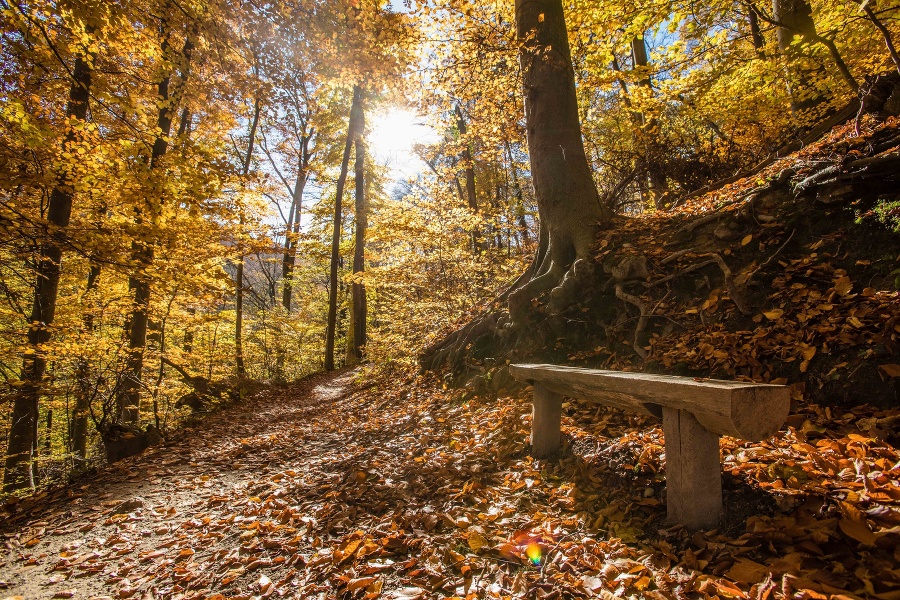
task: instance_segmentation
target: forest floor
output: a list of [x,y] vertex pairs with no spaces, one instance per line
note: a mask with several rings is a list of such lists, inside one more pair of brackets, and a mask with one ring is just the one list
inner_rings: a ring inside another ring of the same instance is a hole
[[167,443],[77,481],[5,507],[0,530],[6,550],[0,560],[0,597],[51,598],[413,598],[452,597],[834,598],[900,599],[900,455],[888,442],[900,413],[862,406],[838,413],[804,404],[778,436],[757,444],[722,438],[726,519],[722,529],[692,534],[665,524],[662,430],[654,420],[574,402],[564,404],[565,451],[551,460],[537,461],[527,455],[530,393],[495,399],[469,398],[411,374],[376,375],[361,369],[319,375],[284,388],[270,389],[210,416]]

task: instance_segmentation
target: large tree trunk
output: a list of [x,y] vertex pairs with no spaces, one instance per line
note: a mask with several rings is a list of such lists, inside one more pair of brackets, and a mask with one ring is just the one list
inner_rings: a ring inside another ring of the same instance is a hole
[[358,119],[355,125],[356,130],[355,149],[355,209],[356,217],[355,244],[353,264],[353,271],[354,277],[351,290],[352,298],[352,330],[350,356],[353,362],[361,362],[367,339],[366,325],[367,317],[367,310],[365,286],[360,279],[365,270],[365,240],[367,225],[367,205],[365,195],[364,165],[365,161],[364,130],[364,112],[361,104],[358,113]]
[[[68,167],[63,167],[50,196],[47,216],[48,226],[44,232],[36,268],[36,279],[26,347],[24,354],[21,380],[23,384],[14,399],[2,489],[7,493],[34,485],[32,463],[35,448],[38,413],[38,402],[46,369],[46,360],[43,347],[50,339],[50,327],[54,320],[61,270],[62,249],[66,239],[66,230],[72,213],[73,183]],[[79,55],[75,61],[67,108],[67,116],[70,120],[85,121],[88,109],[92,74],[88,61]],[[71,123],[64,141],[64,147],[76,143],[78,135],[75,123]]]
[[[235,347],[236,369],[238,377],[244,377],[246,373],[243,351],[242,334],[244,284],[243,280],[244,262],[244,255],[241,251],[238,256],[235,280],[235,308],[236,312],[235,329]],[[254,103],[254,112],[251,123],[248,144],[243,164],[242,174],[245,178],[249,172],[260,113],[260,101],[257,97]],[[240,220],[240,226],[244,225],[243,209],[241,209]]]
[[[117,405],[120,422],[128,426],[136,425],[139,420],[140,393],[144,354],[146,344],[151,287],[145,271],[154,261],[154,248],[152,242],[135,239],[132,243],[132,257],[139,268],[129,279],[129,288],[133,296],[133,308],[127,322],[129,354],[124,378],[117,397]],[[158,113],[157,126],[158,134],[154,141],[147,169],[152,172],[167,152],[173,117],[173,112],[186,83],[189,72],[190,58],[193,48],[192,40],[188,38],[185,42],[181,55],[180,82],[175,94],[170,94],[171,74],[165,75],[158,84]],[[136,223],[142,223],[143,217],[137,208]],[[164,53],[169,43],[163,43]]]
[[524,83],[526,129],[533,183],[541,221],[542,238],[534,263],[531,280],[510,295],[510,313],[515,321],[529,308],[532,299],[552,288],[551,304],[565,304],[570,286],[563,286],[564,278],[578,260],[589,259],[599,228],[606,225],[612,217],[611,211],[601,205],[584,150],[579,118],[573,68],[561,0],[515,0],[517,37],[521,44],[520,62]]
[[327,322],[324,367],[326,371],[334,370],[335,366],[334,354],[337,319],[338,275],[338,269],[340,257],[340,246],[342,211],[342,200],[349,163],[349,159],[355,135],[354,125],[358,122],[358,113],[362,110],[360,105],[362,93],[360,87],[355,85],[348,127],[348,132],[339,176],[336,187],[329,285],[329,301]]

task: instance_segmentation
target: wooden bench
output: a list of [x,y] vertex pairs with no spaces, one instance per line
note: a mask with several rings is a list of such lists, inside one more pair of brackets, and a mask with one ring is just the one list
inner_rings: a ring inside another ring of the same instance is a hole
[[787,418],[790,402],[790,392],[786,386],[708,379],[589,369],[545,364],[510,364],[510,373],[517,379],[531,383],[534,387],[532,442],[534,457],[546,457],[559,450],[562,396],[579,398],[662,419],[665,439],[667,500],[667,516],[670,523],[679,523],[693,530],[717,527],[723,515],[719,436],[724,435],[753,441],[765,439],[775,434]]

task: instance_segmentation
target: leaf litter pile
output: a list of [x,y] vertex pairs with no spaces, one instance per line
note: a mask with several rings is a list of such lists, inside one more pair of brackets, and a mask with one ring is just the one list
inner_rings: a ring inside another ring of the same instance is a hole
[[692,534],[664,524],[664,460],[661,428],[649,419],[576,402],[565,404],[566,450],[553,460],[534,461],[527,453],[531,395],[461,401],[459,391],[445,391],[429,379],[343,372],[271,391],[208,418],[202,428],[185,431],[178,441],[107,468],[89,479],[7,507],[4,541],[8,550],[2,570],[8,594],[27,597],[196,598],[500,598],[511,597],[780,598],[900,598],[900,496],[898,452],[868,432],[873,424],[889,426],[898,414],[864,408],[838,415],[809,405],[804,423],[760,444],[723,440],[727,522],[722,530]]
[[[549,461],[529,458],[530,392],[501,390],[491,399],[445,388],[438,380],[405,373],[344,371],[265,391],[178,434],[177,439],[68,485],[4,507],[0,530],[6,550],[0,561],[0,596],[39,598],[570,598],[900,599],[900,457],[895,449],[900,412],[866,405],[867,391],[844,396],[844,402],[813,403],[835,382],[853,387],[863,371],[884,390],[900,382],[900,301],[890,282],[898,272],[896,244],[870,256],[856,251],[852,230],[833,227],[823,235],[790,205],[803,202],[822,221],[846,178],[899,159],[900,121],[881,126],[864,123],[862,136],[849,126],[758,174],[686,203],[671,213],[632,219],[600,241],[599,262],[633,252],[647,257],[646,279],[623,281],[620,295],[639,317],[607,329],[628,351],[600,348],[570,352],[570,362],[608,368],[635,369],[640,349],[655,368],[793,385],[792,415],[778,436],[755,444],[723,437],[721,444],[726,521],[719,530],[695,533],[665,523],[665,460],[661,427],[654,420],[572,400],[564,405],[564,451]],[[899,217],[889,205],[880,214],[858,213],[856,221]],[[693,291],[680,289],[686,275],[694,278]],[[822,163],[831,168],[829,181],[820,177]]]

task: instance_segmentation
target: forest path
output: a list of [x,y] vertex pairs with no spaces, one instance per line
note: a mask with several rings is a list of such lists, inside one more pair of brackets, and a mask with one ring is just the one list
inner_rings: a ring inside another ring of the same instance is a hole
[[665,527],[663,431],[652,418],[611,411],[588,403],[566,403],[563,420],[568,450],[547,461],[529,457],[530,394],[468,399],[434,379],[401,372],[370,373],[350,370],[316,376],[285,388],[268,390],[179,432],[168,443],[18,505],[0,524],[5,550],[0,557],[0,598],[230,599],[273,598],[373,600],[524,597],[749,598],[900,599],[900,452],[882,437],[861,432],[897,426],[900,411],[859,406],[837,418],[811,405],[799,414],[804,423],[758,444],[723,438],[726,528],[696,533]]
[[[174,433],[167,444],[107,467],[87,477],[20,504],[16,513],[0,523],[5,549],[0,558],[0,595],[26,598],[171,597],[188,589],[203,590],[203,579],[222,581],[223,572],[213,572],[218,566],[230,566],[226,556],[260,554],[252,570],[288,562],[265,558],[270,540],[255,548],[263,534],[259,520],[248,516],[254,505],[275,502],[289,479],[294,489],[325,487],[342,473],[332,468],[353,434],[352,409],[341,404],[352,388],[353,369],[317,375],[286,388],[270,390],[207,417],[200,425]],[[233,579],[239,579],[244,568],[238,560]],[[251,583],[258,587],[259,572]]]

